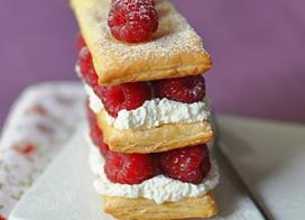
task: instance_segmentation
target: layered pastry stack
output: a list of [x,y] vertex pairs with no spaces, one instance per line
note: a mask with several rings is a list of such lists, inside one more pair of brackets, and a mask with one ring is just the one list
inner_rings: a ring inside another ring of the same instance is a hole
[[178,219],[201,217],[211,217],[217,214],[217,205],[211,193],[218,183],[219,175],[215,164],[210,155],[210,147],[208,143],[212,141],[213,133],[210,121],[210,114],[206,96],[205,81],[202,74],[211,68],[211,58],[203,48],[202,40],[168,0],[71,0],[71,5],[76,15],[82,35],[79,41],[79,54],[76,70],[83,81],[88,95],[88,116],[90,131],[88,140],[91,149],[90,158],[90,165],[97,178],[94,184],[95,189],[103,197],[104,211],[119,219],[147,220]]

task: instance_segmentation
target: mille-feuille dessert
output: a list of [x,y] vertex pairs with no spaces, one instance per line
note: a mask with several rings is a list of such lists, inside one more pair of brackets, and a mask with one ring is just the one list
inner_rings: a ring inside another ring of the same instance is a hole
[[218,210],[212,192],[218,183],[219,176],[215,162],[211,159],[209,147],[213,137],[213,132],[210,120],[210,111],[206,96],[205,81],[202,74],[211,68],[211,60],[209,54],[203,48],[202,40],[168,0],[70,0],[81,30],[79,45],[80,50],[76,70],[83,81],[88,97],[87,109],[90,133],[88,140],[91,149],[89,157],[91,167],[97,178],[94,184],[96,191],[103,196],[104,204],[104,211],[119,219],[134,220],[158,220],[209,217],[216,215]]

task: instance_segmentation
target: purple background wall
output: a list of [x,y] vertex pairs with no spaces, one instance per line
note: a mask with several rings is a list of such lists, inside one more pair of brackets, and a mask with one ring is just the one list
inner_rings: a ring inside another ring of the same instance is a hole
[[[189,20],[196,29],[204,38],[208,48],[214,59],[215,67],[208,75],[208,91],[213,100],[214,108],[219,112],[225,112],[284,120],[293,120],[299,122],[305,122],[305,24],[305,4],[303,0],[258,0],[254,1],[236,0],[174,0],[177,6]],[[73,72],[73,67],[75,59],[74,38],[77,28],[73,16],[69,9],[67,0],[30,0],[26,1],[14,0],[0,0],[0,65],[1,69],[0,80],[0,123],[2,123],[9,108],[15,98],[25,86],[39,81],[76,79]]]

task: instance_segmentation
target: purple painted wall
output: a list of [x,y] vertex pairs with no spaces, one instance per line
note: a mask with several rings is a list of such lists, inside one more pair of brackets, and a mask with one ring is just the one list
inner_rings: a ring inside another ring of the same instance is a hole
[[[301,0],[258,0],[254,1],[234,0],[174,0],[177,6],[189,20],[196,29],[204,38],[208,48],[214,59],[215,68],[208,74],[208,91],[213,100],[214,108],[219,112],[224,112],[286,120],[294,120],[298,122],[305,122],[305,21],[305,2]],[[27,1],[11,0],[0,0],[0,65],[1,69],[0,80],[0,123],[2,123],[9,108],[15,98],[25,86],[39,81],[76,79],[73,72],[73,67],[75,59],[74,42],[74,34],[78,31],[67,0],[31,0]]]

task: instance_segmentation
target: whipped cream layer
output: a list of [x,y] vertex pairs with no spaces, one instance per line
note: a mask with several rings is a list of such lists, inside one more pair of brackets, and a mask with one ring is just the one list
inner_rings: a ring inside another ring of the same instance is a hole
[[161,204],[165,202],[173,202],[181,200],[185,198],[194,197],[199,197],[204,195],[210,191],[215,188],[219,181],[219,174],[217,166],[215,162],[216,161],[212,161],[212,167],[210,171],[208,176],[204,179],[202,183],[197,185],[189,183],[186,183],[161,175],[156,176],[139,184],[132,185],[112,183],[108,179],[103,171],[104,169],[104,158],[100,154],[98,150],[90,140],[88,140],[90,144],[90,151],[89,160],[90,166],[94,174],[98,176],[98,177],[94,183],[94,186],[98,194],[109,196],[114,196],[132,198],[145,198],[150,200],[154,200],[157,204]]
[[[191,123],[203,121],[208,119],[210,115],[209,105],[206,100],[190,104],[186,103],[178,102],[165,98],[161,99],[156,98],[151,100],[145,101],[143,105],[137,109],[131,110],[123,110],[119,111],[118,116],[115,118],[107,114],[107,122],[114,127],[121,130],[127,129],[140,128],[150,128],[157,127],[164,124],[177,123]],[[100,99],[94,92],[90,86],[85,85],[85,89],[89,97],[89,105],[92,110],[96,113],[98,113],[104,109],[103,104]]]
[[98,96],[97,96],[93,90],[89,85],[85,84],[84,87],[89,99],[89,106],[93,112],[97,113],[96,114],[102,111],[103,109],[104,111],[104,107],[102,102]]

